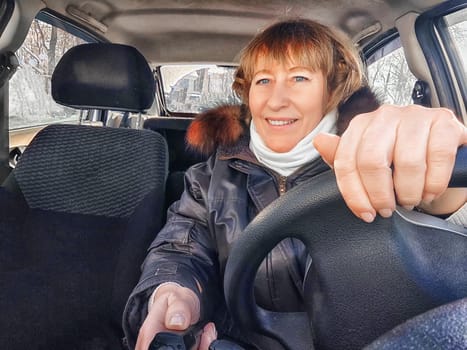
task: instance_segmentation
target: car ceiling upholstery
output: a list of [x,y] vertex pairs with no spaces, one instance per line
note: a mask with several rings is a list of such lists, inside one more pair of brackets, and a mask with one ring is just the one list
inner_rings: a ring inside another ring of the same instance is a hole
[[[151,63],[196,61],[203,62],[236,62],[239,51],[259,29],[279,18],[299,16],[315,19],[343,30],[362,45],[368,42],[375,36],[393,27],[395,19],[410,11],[421,12],[441,2],[436,0],[257,0],[88,0],[17,0],[19,9],[32,6],[48,8],[86,27],[112,42],[129,44],[137,47]],[[12,47],[19,46],[21,39],[12,38],[8,46]],[[19,17],[27,16],[26,10]],[[374,34],[365,37],[367,31]]]

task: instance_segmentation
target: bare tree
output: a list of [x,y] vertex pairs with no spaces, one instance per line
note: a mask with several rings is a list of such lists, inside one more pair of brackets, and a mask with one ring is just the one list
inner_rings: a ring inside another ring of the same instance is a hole
[[34,20],[21,48],[16,53],[20,63],[20,68],[10,82],[10,127],[24,126],[53,121],[57,118],[66,118],[70,112],[54,102],[51,96],[51,76],[59,58],[70,48],[84,41],[54,26],[38,20]]

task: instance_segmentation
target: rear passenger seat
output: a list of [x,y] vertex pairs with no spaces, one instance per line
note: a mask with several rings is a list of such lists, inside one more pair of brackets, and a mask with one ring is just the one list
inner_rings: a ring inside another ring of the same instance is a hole
[[[167,144],[161,135],[152,131],[71,125],[52,125],[40,132],[26,150],[0,191],[0,329],[0,348],[12,350],[37,349],[122,349],[121,317],[125,303],[140,274],[139,268],[146,254],[146,250],[163,223],[165,188],[168,165]],[[65,54],[54,72],[52,86],[54,98],[61,104],[80,109],[108,109],[141,113],[152,105],[154,95],[154,82],[151,70],[142,55],[132,47],[110,44],[85,44],[72,49]]]
[[184,189],[184,175],[187,169],[192,165],[198,163],[207,159],[207,156],[198,153],[189,149],[186,144],[185,139],[186,131],[193,119],[191,118],[167,117],[152,117],[145,120],[143,125],[144,129],[154,130],[164,136],[168,144],[169,152],[169,173],[166,186],[166,207],[170,206],[173,202],[179,199]]

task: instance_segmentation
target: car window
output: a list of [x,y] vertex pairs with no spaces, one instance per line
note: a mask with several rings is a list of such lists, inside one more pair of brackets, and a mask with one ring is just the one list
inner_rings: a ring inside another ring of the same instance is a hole
[[72,47],[85,42],[84,40],[57,27],[35,18],[32,23],[24,43],[16,52],[20,65],[17,71],[10,81],[9,100],[9,130],[61,122],[77,122],[79,118],[79,111],[56,104],[53,100],[51,94],[51,76],[54,69],[59,60],[66,51]]
[[[462,66],[463,78],[467,77],[467,8],[462,11],[464,19],[460,22],[448,26],[448,32],[450,36],[453,45],[454,51],[459,59],[459,61]],[[446,19],[448,23],[454,18],[458,18],[459,14],[447,15]]]
[[209,65],[167,65],[160,67],[161,77],[166,109],[170,112],[175,113],[197,113],[220,104],[227,103],[238,103],[239,100],[232,91],[232,85],[236,68],[231,66]]
[[412,98],[412,90],[417,79],[411,72],[408,66],[401,43],[400,38],[397,37],[374,52],[367,60],[367,70],[369,85],[377,92],[384,102],[399,105],[407,105],[413,103]]
[[463,95],[463,100],[467,101],[467,8],[463,9],[445,16],[444,15],[443,22],[445,24],[438,29],[444,32],[443,38],[445,42],[444,46],[450,56],[450,61]]

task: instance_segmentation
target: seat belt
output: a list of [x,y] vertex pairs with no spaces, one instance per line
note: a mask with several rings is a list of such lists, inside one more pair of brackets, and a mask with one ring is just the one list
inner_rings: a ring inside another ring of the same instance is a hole
[[6,52],[0,56],[0,184],[6,178],[11,170],[9,163],[9,89],[8,82],[16,71],[19,64],[18,60],[14,53],[10,52]]

